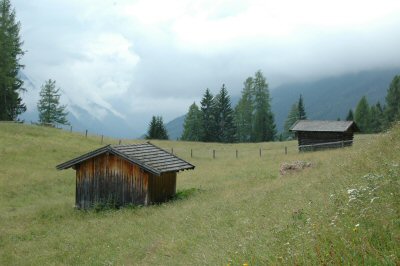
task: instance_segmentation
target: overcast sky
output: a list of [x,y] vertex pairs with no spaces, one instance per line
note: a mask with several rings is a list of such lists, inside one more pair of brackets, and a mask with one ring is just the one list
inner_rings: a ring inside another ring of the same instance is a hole
[[[64,100],[69,106],[78,105],[100,119],[108,112],[137,123],[139,127],[146,127],[151,115],[161,115],[168,121],[186,112],[191,103],[200,99],[206,87],[216,94],[224,82],[231,95],[238,95],[245,79],[259,69],[263,71],[272,89],[283,83],[375,68],[400,66],[400,0],[364,1],[339,0],[331,1],[310,0],[294,1],[251,1],[220,1],[216,0],[204,1],[172,0],[164,1],[100,0],[11,0],[22,26],[21,35],[27,52],[23,59],[27,76],[40,87],[48,78],[55,79],[64,92]],[[35,108],[38,92],[29,92],[24,96],[29,108]]]

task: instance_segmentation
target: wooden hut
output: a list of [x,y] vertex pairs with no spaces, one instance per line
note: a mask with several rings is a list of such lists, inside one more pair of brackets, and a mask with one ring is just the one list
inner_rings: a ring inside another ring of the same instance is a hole
[[72,167],[76,172],[76,207],[85,209],[91,207],[97,203],[111,202],[117,206],[129,204],[147,205],[153,203],[158,203],[166,201],[175,195],[176,191],[176,182],[177,172],[189,169],[194,169],[195,166],[156,146],[150,143],[126,145],[108,145],[88,153],[56,166],[57,170],[67,169]]
[[296,136],[298,139],[299,151],[317,150],[331,148],[343,147],[352,145],[353,141],[354,132],[360,131],[354,121],[327,121],[305,120],[299,120],[291,127],[290,131],[295,132]]

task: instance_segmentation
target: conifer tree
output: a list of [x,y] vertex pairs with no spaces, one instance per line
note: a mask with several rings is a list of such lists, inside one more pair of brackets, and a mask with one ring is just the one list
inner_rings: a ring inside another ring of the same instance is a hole
[[382,131],[383,130],[384,122],[384,114],[383,109],[381,106],[380,102],[379,102],[375,105],[371,106],[370,111],[370,120],[369,131],[373,133],[377,133]]
[[216,123],[214,115],[215,115],[214,109],[215,107],[214,102],[214,98],[208,88],[207,87],[206,92],[205,92],[201,101],[201,105],[202,121],[203,125],[202,127],[203,135],[201,139],[205,142],[209,142],[216,141]]
[[0,120],[17,120],[20,114],[26,111],[26,107],[20,96],[20,92],[26,91],[23,87],[23,81],[18,76],[20,70],[24,66],[19,62],[24,53],[22,46],[23,42],[20,39],[20,22],[16,22],[16,14],[14,8],[13,10],[9,0],[0,0]]
[[299,120],[303,120],[307,119],[307,118],[304,105],[303,100],[303,98],[301,94],[300,95],[298,103],[298,118]]
[[349,111],[346,118],[346,121],[353,121],[354,119],[354,115],[352,109],[349,109]]
[[199,108],[196,104],[197,103],[193,103],[189,108],[188,114],[186,115],[184,123],[184,130],[181,138],[182,140],[193,141],[201,141],[201,139],[203,135],[203,131],[202,127],[203,125],[202,118],[202,114]]
[[252,130],[253,108],[252,90],[253,84],[253,78],[249,76],[244,83],[244,87],[242,91],[242,95],[235,109],[234,115],[235,119],[235,123],[237,130],[237,138],[239,142],[250,142],[251,138]]
[[276,133],[276,128],[273,114],[271,110],[270,101],[270,97],[266,80],[261,71],[258,71],[255,73],[253,90],[254,96],[254,111],[253,128],[252,141],[257,142],[267,141],[271,141],[275,139]]
[[294,134],[288,130],[290,130],[290,129],[293,125],[299,118],[299,111],[298,104],[294,103],[291,108],[287,118],[284,125],[284,132],[282,137],[285,139],[290,139],[294,137]]
[[43,124],[53,124],[51,125],[60,124],[64,125],[68,124],[66,106],[64,105],[60,105],[60,89],[56,89],[56,81],[49,79],[41,88],[39,101],[37,105],[38,110],[39,114],[39,122]]
[[370,108],[367,100],[365,96],[363,96],[357,105],[354,116],[355,120],[360,131],[364,133],[368,133],[370,130]]
[[165,140],[169,138],[168,135],[167,131],[163,122],[163,120],[161,116],[153,116],[151,121],[149,125],[148,131],[146,137],[146,139],[156,139]]
[[219,94],[215,98],[215,102],[214,115],[216,123],[216,133],[215,137],[218,142],[231,143],[236,141],[236,128],[234,122],[233,111],[231,105],[230,97],[224,84],[223,84]]
[[395,121],[400,120],[400,75],[396,75],[393,79],[388,90],[386,98],[386,105],[385,112],[387,124],[389,127],[391,123]]

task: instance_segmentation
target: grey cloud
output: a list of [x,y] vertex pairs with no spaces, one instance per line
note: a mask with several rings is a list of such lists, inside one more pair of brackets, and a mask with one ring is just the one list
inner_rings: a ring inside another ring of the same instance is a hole
[[[400,50],[400,36],[398,32],[400,21],[398,16],[389,17],[375,23],[349,28],[326,29],[319,27],[312,29],[308,28],[284,38],[263,36],[252,36],[221,44],[205,43],[204,51],[199,52],[198,47],[191,47],[181,43],[170,27],[173,23],[169,21],[159,27],[142,25],[134,18],[116,16],[114,12],[124,1],[99,2],[98,7],[86,8],[90,3],[75,1],[33,1],[17,0],[13,3],[17,11],[17,15],[22,25],[22,36],[25,41],[25,49],[29,51],[23,58],[28,75],[41,82],[48,78],[56,78],[58,83],[76,104],[84,105],[88,102],[92,101],[105,110],[122,114],[140,129],[145,129],[152,114],[161,114],[168,120],[187,111],[188,104],[199,100],[205,89],[209,88],[216,93],[224,82],[232,95],[238,95],[242,88],[242,82],[260,68],[264,72],[272,89],[284,83],[361,70],[389,66],[399,66]],[[110,58],[99,57],[101,61],[100,67],[95,61],[91,66],[92,57],[85,53],[85,45],[96,42],[98,36],[112,33],[130,42],[129,54],[139,58],[136,64]],[[226,11],[213,12],[212,19],[236,16],[247,6],[243,3]],[[73,64],[87,64],[87,68],[81,68],[88,73],[73,73]],[[104,79],[114,86],[115,94],[111,87],[102,88],[98,81]],[[111,89],[111,93],[99,93],[107,88]]]

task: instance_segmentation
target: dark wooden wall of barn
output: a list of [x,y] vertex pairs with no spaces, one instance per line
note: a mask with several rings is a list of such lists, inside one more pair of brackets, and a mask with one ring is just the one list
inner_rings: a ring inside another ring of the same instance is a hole
[[103,154],[81,163],[76,170],[76,206],[79,208],[91,208],[95,203],[104,202],[112,202],[117,205],[123,205],[131,203],[145,205],[148,203],[148,187],[149,173],[140,169],[140,167],[112,154]]
[[[344,141],[343,146],[352,146],[353,136],[354,135],[352,131],[344,132],[315,132],[299,131],[297,133],[299,148],[301,150],[312,150],[328,148],[341,147],[343,143],[338,143],[332,144],[334,142],[339,142]],[[301,146],[306,145],[322,144],[324,143],[330,143],[330,144],[322,145],[311,148],[309,147],[301,149]]]
[[133,164],[118,156],[111,154],[103,154],[85,161],[76,167],[76,207],[86,209],[92,207],[95,203],[108,202],[115,204],[119,206],[130,204],[147,205],[151,203],[158,203],[166,201],[173,197],[176,192],[176,172],[171,172],[165,173],[160,176],[153,175],[143,170],[137,165]]
[[160,176],[152,175],[149,181],[148,185],[149,197],[151,203],[157,203],[164,202],[170,199],[175,195],[176,191],[176,181],[177,173],[175,172],[167,172],[169,173],[164,173]]

